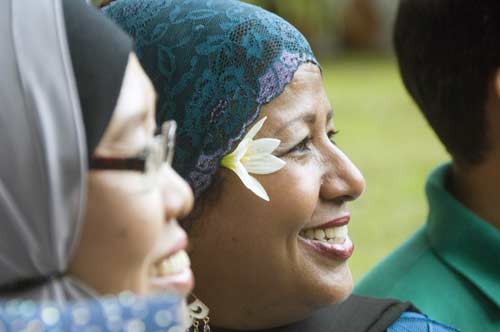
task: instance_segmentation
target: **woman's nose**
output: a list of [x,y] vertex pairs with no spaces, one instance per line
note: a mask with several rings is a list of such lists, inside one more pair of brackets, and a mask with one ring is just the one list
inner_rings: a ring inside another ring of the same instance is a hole
[[344,153],[335,147],[335,151],[326,161],[326,170],[324,174],[320,195],[327,200],[350,201],[357,199],[364,191],[366,184],[363,176],[359,170]]
[[164,166],[161,172],[162,182],[162,188],[163,198],[166,220],[181,219],[187,216],[192,210],[194,198],[192,191],[188,184],[169,166]]

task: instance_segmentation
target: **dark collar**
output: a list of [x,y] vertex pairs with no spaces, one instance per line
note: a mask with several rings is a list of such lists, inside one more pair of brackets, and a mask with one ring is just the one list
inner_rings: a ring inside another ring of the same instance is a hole
[[[397,300],[387,299],[379,299],[353,295],[345,301],[337,305],[332,305],[319,310],[307,319],[297,323],[284,327],[258,332],[384,332],[406,311],[419,312],[411,303],[407,302],[403,303]],[[214,332],[236,332],[233,330],[217,329],[213,329]]]

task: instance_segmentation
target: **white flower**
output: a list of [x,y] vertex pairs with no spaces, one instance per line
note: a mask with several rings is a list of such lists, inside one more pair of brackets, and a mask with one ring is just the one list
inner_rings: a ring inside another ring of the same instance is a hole
[[244,185],[262,199],[269,201],[269,197],[265,190],[256,178],[252,177],[249,173],[256,174],[270,174],[279,170],[285,166],[285,162],[271,153],[282,143],[279,139],[269,138],[253,139],[262,127],[267,117],[264,117],[253,126],[233,152],[225,156],[221,161],[221,166],[225,167],[234,171],[242,181]]

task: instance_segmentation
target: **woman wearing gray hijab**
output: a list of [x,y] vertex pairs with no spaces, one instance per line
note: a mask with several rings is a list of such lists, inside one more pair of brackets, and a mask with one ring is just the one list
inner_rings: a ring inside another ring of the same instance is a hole
[[[0,300],[27,299],[52,303],[61,306],[71,301],[118,293],[127,290],[143,295],[171,291],[183,296],[192,289],[192,275],[185,252],[186,236],[175,220],[190,211],[193,196],[187,186],[170,167],[175,123],[165,123],[161,135],[153,138],[155,92],[132,51],[132,43],[125,34],[81,0],[5,0],[0,2],[0,32],[2,43],[0,56],[0,146]],[[127,302],[121,298],[119,305]]]

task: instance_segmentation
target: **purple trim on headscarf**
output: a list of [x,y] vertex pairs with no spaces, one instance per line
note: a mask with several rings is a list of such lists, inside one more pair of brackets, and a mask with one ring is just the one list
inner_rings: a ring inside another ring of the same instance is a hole
[[[228,143],[224,149],[219,150],[212,154],[202,154],[198,159],[194,170],[187,176],[197,199],[210,185],[215,174],[220,167],[220,162],[224,156],[230,153],[242,139],[249,128],[256,120],[259,117],[262,106],[279,96],[293,79],[295,73],[302,64],[307,63],[312,63],[318,66],[320,65],[314,57],[296,54],[284,50],[278,60],[269,66],[268,70],[259,80],[260,89],[259,94],[256,100],[258,104],[256,110],[249,120],[245,122],[237,137],[229,139]],[[227,101],[220,101],[217,105],[211,112],[224,112],[224,107],[227,106]]]
[[317,65],[318,63],[313,57],[291,53],[286,50],[284,50],[279,58],[280,60],[273,63],[265,74],[259,78],[260,89],[257,101],[260,105],[269,102],[283,92],[287,84],[291,82],[295,73],[300,65],[306,62],[311,62]]

